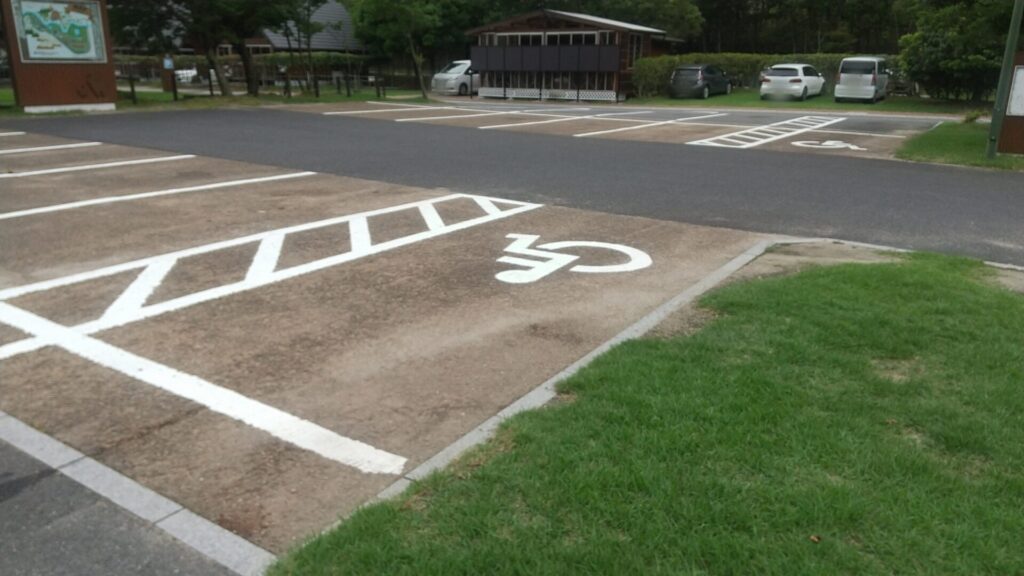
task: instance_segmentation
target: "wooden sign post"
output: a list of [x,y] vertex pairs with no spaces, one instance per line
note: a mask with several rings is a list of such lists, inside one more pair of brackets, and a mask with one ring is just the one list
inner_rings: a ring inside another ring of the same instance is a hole
[[1002,153],[1024,154],[1024,52],[1019,52],[1016,57],[1010,83],[1010,87],[1005,116],[1002,124],[998,150]]
[[105,0],[0,0],[0,14],[3,18],[16,103],[29,113],[114,110],[117,99],[117,89],[114,66],[110,53],[111,42]]

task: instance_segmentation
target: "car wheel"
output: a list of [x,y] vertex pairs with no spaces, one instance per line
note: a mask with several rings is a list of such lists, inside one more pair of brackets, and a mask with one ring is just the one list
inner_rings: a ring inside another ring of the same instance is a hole
[[808,90],[805,86],[799,98],[800,101],[806,101],[808,97]]
[[464,96],[468,95],[468,86],[465,84],[460,84],[458,91],[459,96]]
[[701,99],[708,99],[710,95],[710,87],[706,85],[703,89],[701,95]]

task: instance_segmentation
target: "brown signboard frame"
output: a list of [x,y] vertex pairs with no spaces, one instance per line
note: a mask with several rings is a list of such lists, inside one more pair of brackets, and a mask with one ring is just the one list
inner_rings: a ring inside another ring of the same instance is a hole
[[[1007,114],[1004,118],[999,142],[998,151],[1002,153],[1024,154],[1024,116],[1019,116]],[[1024,66],[1024,52],[1018,52],[1015,59],[1014,68],[1020,67]],[[1012,87],[1018,91],[1024,89],[1024,87],[1018,85]]]
[[17,18],[25,18],[20,12],[21,0],[0,0],[0,14],[3,18],[10,66],[17,105],[24,107],[27,112],[39,112],[73,110],[94,110],[113,109],[117,99],[117,89],[114,64],[110,55],[111,38],[106,0],[54,0],[46,3],[52,4],[58,15],[63,11],[99,10],[99,17],[95,21],[101,23],[100,37],[103,46],[95,46],[95,50],[103,52],[92,59],[68,59],[37,57],[25,53],[23,40],[24,22]]

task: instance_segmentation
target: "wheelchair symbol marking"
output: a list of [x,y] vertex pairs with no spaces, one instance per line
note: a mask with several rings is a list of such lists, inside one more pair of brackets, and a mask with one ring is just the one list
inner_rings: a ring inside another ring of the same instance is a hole
[[791,143],[795,146],[805,148],[835,150],[848,149],[856,151],[867,151],[867,149],[850,143],[836,140],[828,140],[823,142],[815,141],[800,141]]
[[504,251],[515,256],[502,256],[497,262],[525,268],[500,272],[495,277],[500,281],[512,284],[527,284],[536,282],[576,262],[581,256],[559,251],[574,248],[592,248],[609,250],[623,254],[629,259],[625,263],[598,266],[576,265],[569,269],[570,272],[589,274],[606,273],[622,273],[640,270],[651,266],[653,262],[648,254],[638,249],[623,245],[600,242],[584,241],[566,241],[547,243],[530,248],[539,239],[538,235],[510,234],[506,237],[514,240]]

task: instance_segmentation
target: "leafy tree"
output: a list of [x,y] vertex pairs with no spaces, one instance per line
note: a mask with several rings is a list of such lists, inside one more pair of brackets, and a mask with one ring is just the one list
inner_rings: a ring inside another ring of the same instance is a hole
[[1000,72],[1000,62],[1006,39],[1006,24],[1010,17],[1013,3],[1000,0],[983,0],[952,2],[936,0],[921,0],[922,12],[919,16],[917,31],[902,38],[901,43],[903,64],[908,74],[922,85],[932,96],[980,101],[995,91]]
[[429,0],[358,0],[355,4],[354,16],[357,34],[377,55],[392,57],[407,53],[413,61],[416,76],[423,98],[427,98],[427,91],[422,69],[424,58],[423,54],[424,40],[437,31],[441,25],[436,3]]

